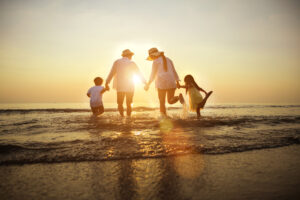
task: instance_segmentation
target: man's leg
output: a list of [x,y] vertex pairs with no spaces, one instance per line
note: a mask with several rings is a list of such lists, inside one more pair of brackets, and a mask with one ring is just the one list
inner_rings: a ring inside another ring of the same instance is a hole
[[117,92],[117,99],[118,109],[121,116],[124,116],[123,111],[124,110],[123,107],[123,103],[125,95],[125,93],[123,92]]
[[166,114],[165,102],[166,94],[166,90],[161,89],[157,89],[158,93],[158,96],[160,104],[160,112],[164,114]]
[[175,88],[173,89],[168,89],[167,92],[168,103],[171,104],[172,104],[176,103],[179,99],[179,97],[178,96],[174,96],[176,88],[175,90]]
[[126,100],[127,112],[127,116],[131,116],[132,109],[131,106],[133,99],[134,92],[126,92]]

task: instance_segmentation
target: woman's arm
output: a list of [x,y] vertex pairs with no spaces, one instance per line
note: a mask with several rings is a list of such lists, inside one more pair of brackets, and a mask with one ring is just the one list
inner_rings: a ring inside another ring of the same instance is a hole
[[172,61],[173,60],[170,60],[171,66],[171,68],[173,72],[174,77],[177,82],[180,81],[179,77],[176,70],[175,69],[174,65]]
[[154,80],[158,70],[158,66],[156,62],[153,62],[152,67],[152,71],[148,82],[149,86],[153,81]]
[[157,73],[158,67],[156,63],[157,62],[153,62],[152,66],[152,70],[149,80],[146,84],[144,88],[146,91],[148,90],[150,85],[153,81],[154,80]]
[[179,82],[180,80],[176,70],[175,69],[174,65],[172,61],[172,60],[169,59],[171,64],[171,69],[173,73],[174,77],[176,81],[177,88],[179,89],[181,87]]

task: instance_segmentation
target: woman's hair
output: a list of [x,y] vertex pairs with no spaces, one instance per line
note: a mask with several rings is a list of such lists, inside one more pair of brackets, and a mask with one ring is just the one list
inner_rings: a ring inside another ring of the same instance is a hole
[[192,75],[186,75],[184,79],[184,80],[186,87],[186,94],[188,90],[188,87],[194,86],[195,88],[199,90],[201,89],[197,84],[194,79]]
[[160,56],[162,56],[163,61],[164,71],[167,72],[168,70],[166,56],[165,58],[164,52],[161,52]]

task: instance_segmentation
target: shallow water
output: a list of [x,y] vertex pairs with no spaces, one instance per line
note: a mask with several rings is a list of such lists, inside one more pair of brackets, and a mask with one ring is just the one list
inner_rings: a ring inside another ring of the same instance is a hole
[[160,117],[158,108],[136,107],[131,118],[120,118],[115,108],[107,108],[105,114],[96,118],[91,116],[90,110],[86,108],[76,108],[59,106],[33,108],[29,106],[25,108],[13,108],[9,107],[0,109],[0,164],[51,163],[61,162],[94,161],[116,160],[130,158],[169,157],[168,156],[192,154],[221,154],[292,145],[300,143],[300,105],[215,105],[207,106],[202,112],[202,118],[198,120],[193,112],[183,117],[183,109],[179,107],[173,107],[168,110],[170,118],[165,119]]

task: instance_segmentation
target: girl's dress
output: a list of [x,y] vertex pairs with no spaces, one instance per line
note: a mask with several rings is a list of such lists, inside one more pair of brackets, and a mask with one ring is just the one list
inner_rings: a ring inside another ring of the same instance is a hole
[[189,106],[191,111],[196,111],[199,103],[201,103],[203,100],[203,98],[199,90],[193,86],[192,86],[188,88],[189,104]]

